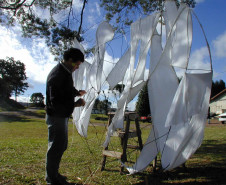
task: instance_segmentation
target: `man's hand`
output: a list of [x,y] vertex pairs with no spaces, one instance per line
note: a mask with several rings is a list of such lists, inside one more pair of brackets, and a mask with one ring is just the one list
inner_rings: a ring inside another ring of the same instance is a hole
[[74,103],[74,107],[79,107],[84,106],[86,102],[85,103],[84,99],[81,98],[79,99]]
[[80,96],[84,96],[82,95],[86,94],[86,91],[84,90],[79,90]]

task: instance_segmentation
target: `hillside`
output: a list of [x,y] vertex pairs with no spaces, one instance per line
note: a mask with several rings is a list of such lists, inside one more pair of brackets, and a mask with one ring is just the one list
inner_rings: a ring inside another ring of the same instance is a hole
[[20,109],[24,109],[26,108],[17,102],[11,99],[0,99],[0,111],[11,111]]

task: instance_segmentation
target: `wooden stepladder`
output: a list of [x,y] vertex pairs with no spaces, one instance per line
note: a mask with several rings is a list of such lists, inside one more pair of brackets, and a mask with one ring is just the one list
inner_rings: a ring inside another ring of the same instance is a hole
[[[105,168],[106,161],[107,157],[112,157],[120,159],[123,162],[127,162],[127,153],[126,155],[127,148],[135,149],[138,150],[142,150],[143,146],[142,142],[141,133],[138,117],[138,115],[137,114],[133,112],[128,112],[130,113],[125,113],[126,120],[125,129],[124,131],[120,131],[113,135],[114,136],[120,137],[121,140],[122,152],[120,152],[112,151],[108,150],[108,146],[104,148],[103,153],[102,166],[101,170],[102,172]],[[137,137],[139,146],[129,145],[128,143],[128,139],[131,138],[135,138],[133,137]],[[130,130],[130,121],[133,121],[131,120],[135,120],[135,122],[136,130]],[[112,119],[114,115],[114,113],[109,113],[108,126],[111,124]],[[120,172],[122,173],[124,169],[124,168],[121,164],[121,167]]]

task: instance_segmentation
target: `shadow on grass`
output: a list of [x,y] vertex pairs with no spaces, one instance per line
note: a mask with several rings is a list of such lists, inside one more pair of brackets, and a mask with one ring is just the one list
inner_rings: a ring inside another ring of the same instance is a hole
[[43,118],[44,120],[45,116],[45,113],[43,112],[39,112],[39,113],[31,111],[21,111],[21,114],[25,116],[30,116],[38,118]]
[[[154,185],[175,184],[183,184],[199,185],[203,184],[212,185],[226,185],[226,157],[225,153],[226,149],[226,144],[216,140],[205,140],[202,146],[198,150],[189,162],[186,168],[179,167],[175,169],[170,171],[164,172],[161,170],[157,170],[155,173],[151,171],[149,175],[141,173],[137,175],[142,182],[136,184],[150,184]],[[203,161],[199,160],[203,158]],[[194,159],[195,163],[192,161]]]
[[5,122],[11,123],[16,122],[31,122],[32,120],[28,118],[22,116],[14,115],[0,115],[0,123]]
[[140,184],[162,185],[173,184],[177,184],[175,185],[182,184],[200,185],[204,184],[213,185],[217,184],[218,185],[224,185],[225,183],[225,169],[221,168],[213,167],[198,167],[196,168],[186,168],[186,170],[182,169],[183,168],[178,168],[172,171],[168,172],[156,172],[145,176],[141,175],[140,176],[140,180],[141,178],[143,182],[137,183],[137,185]]
[[221,142],[224,142],[220,140],[205,140],[202,145],[197,151],[195,155],[199,156],[201,155],[208,156],[215,160],[216,160],[220,157],[225,158],[225,160],[223,161],[221,161],[221,165],[223,162],[225,166],[226,164],[226,157],[225,153],[226,149],[226,144]]
[[41,112],[27,111],[14,111],[10,112],[6,111],[8,112],[2,112],[0,115],[0,122],[10,122],[8,123],[15,122],[28,122],[32,121],[29,119],[45,119],[45,112]]

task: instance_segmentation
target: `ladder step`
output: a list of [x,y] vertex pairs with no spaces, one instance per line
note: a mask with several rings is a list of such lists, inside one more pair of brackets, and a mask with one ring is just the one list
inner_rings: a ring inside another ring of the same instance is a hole
[[128,148],[133,149],[140,150],[139,146],[132,145],[128,144],[127,147]]
[[[137,137],[137,132],[133,130],[130,130],[128,134],[128,138],[132,138]],[[119,133],[118,131],[118,136],[122,138],[123,136],[124,138],[125,132],[126,131],[120,131]]]
[[103,150],[103,155],[105,156],[112,157],[116,158],[121,159],[122,153],[120,152],[105,150]]

